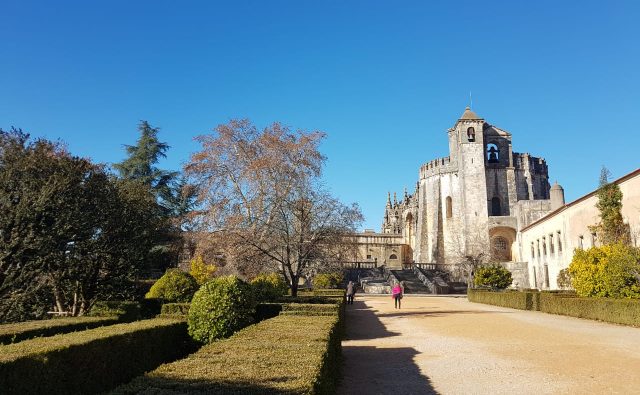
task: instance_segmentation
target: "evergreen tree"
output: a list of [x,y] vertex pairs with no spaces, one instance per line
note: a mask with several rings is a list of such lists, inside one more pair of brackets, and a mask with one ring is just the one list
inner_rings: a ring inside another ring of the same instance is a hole
[[158,136],[159,128],[154,128],[146,121],[142,121],[138,126],[140,136],[135,145],[125,145],[125,149],[128,155],[126,159],[119,163],[112,165],[118,172],[121,178],[127,180],[134,180],[148,186],[154,193],[161,203],[167,196],[171,196],[171,185],[178,173],[159,169],[156,165],[160,159],[166,157],[166,151],[170,148],[168,144],[159,141]]
[[622,192],[617,184],[609,182],[610,173],[608,169],[603,166],[600,177],[600,184],[597,193],[598,200],[596,206],[600,212],[601,222],[594,228],[603,244],[610,244],[618,242],[629,243],[629,228],[624,222],[622,214],[622,200],[623,196]]

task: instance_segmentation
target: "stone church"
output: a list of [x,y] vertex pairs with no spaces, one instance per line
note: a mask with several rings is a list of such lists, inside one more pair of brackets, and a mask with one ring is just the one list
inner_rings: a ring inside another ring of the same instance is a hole
[[382,234],[401,236],[407,250],[404,256],[404,262],[435,263],[449,264],[459,262],[461,257],[468,254],[476,254],[490,247],[492,255],[509,262],[516,253],[516,232],[565,203],[562,187],[549,185],[547,164],[544,159],[525,153],[514,152],[512,148],[512,135],[507,131],[491,124],[467,107],[462,115],[447,132],[449,147],[449,156],[431,160],[421,166],[415,190],[412,195],[405,191],[401,199],[388,195],[382,227]]
[[[397,270],[412,263],[457,264],[467,256],[491,255],[494,262],[501,262],[514,276],[513,286],[523,288],[558,289],[557,274],[569,265],[575,250],[598,245],[597,235],[590,228],[601,220],[596,205],[598,191],[593,191],[565,205],[563,188],[559,184],[550,185],[547,164],[543,158],[512,151],[512,133],[491,124],[468,108],[448,131],[449,156],[432,160],[421,166],[414,193],[406,192],[398,199],[397,193],[388,194],[381,232],[366,231],[357,235],[358,257],[374,266],[382,265]],[[619,186],[623,194],[622,216],[630,230],[633,245],[640,246],[640,168],[612,182]]]

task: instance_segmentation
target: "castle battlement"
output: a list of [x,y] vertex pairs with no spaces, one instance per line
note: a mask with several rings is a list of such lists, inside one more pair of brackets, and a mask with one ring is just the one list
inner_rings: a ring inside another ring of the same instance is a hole
[[438,174],[449,172],[454,170],[451,165],[450,157],[448,156],[446,157],[438,158],[430,161],[422,165],[420,169],[420,179],[422,179]]

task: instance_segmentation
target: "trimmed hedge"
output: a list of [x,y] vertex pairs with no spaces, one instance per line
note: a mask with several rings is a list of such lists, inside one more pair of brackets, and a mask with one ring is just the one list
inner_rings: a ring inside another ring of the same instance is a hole
[[111,325],[120,322],[118,317],[114,316],[106,317],[88,317],[74,317],[58,318],[0,325],[0,344],[9,344],[32,338],[49,336],[94,328],[102,326]]
[[340,374],[341,345],[339,316],[335,314],[328,316],[279,316],[248,327],[228,338],[203,347],[197,352],[184,359],[165,365],[116,389],[112,394],[136,394],[141,393],[166,394],[189,393],[244,394],[284,393],[289,394],[333,394]]
[[640,300],[634,299],[625,299],[577,297],[574,293],[564,292],[550,292],[546,291],[520,292],[511,291],[505,292],[496,292],[480,290],[468,290],[468,300],[472,302],[490,304],[505,307],[576,317],[632,326],[640,326]]
[[282,303],[259,303],[256,307],[256,311],[254,315],[254,322],[258,322],[278,316],[282,310]]
[[640,326],[640,300],[634,299],[590,298],[577,297],[560,294],[553,294],[543,292],[540,296],[540,311],[547,313],[557,314],[602,321],[633,326]]
[[0,346],[0,386],[2,394],[84,394],[105,392],[167,361],[174,360],[183,356],[193,349],[193,344],[189,339],[184,321],[161,319],[152,319],[131,323],[121,324],[51,337],[28,340],[15,344]]
[[468,300],[472,302],[488,304],[518,309],[527,310],[529,306],[532,306],[532,293],[510,291],[502,292],[495,292],[483,290],[468,289]]
[[95,302],[88,315],[96,317],[118,316],[121,322],[131,322],[140,319],[142,308],[140,303],[131,301],[99,301]]
[[160,313],[164,316],[172,316],[185,317],[188,315],[191,303],[167,303],[162,305]]

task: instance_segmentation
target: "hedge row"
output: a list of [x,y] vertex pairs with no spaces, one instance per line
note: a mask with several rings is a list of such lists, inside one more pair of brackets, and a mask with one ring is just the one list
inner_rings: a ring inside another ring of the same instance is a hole
[[468,295],[469,301],[525,310],[539,311],[547,313],[576,317],[634,326],[640,326],[640,300],[634,299],[590,298],[579,297],[569,293],[543,292],[516,292],[512,291],[502,292],[496,292],[476,290],[469,290]]
[[162,305],[160,312],[162,316],[167,317],[172,316],[183,317],[187,316],[190,308],[190,303],[166,303]]
[[137,394],[141,393],[166,394],[190,393],[243,394],[333,394],[339,375],[341,349],[338,314],[330,316],[279,316],[248,327],[228,338],[203,347],[197,352],[184,359],[165,365],[116,389],[112,394]]
[[0,346],[0,389],[2,394],[87,394],[104,392],[139,375],[156,367],[162,363],[182,357],[194,349],[193,344],[189,339],[184,321],[163,319],[152,319],[132,323],[120,324],[78,332],[28,340],[13,344]]
[[145,299],[139,302],[129,301],[97,301],[92,308],[89,314],[91,316],[118,316],[122,322],[129,322],[147,318],[152,318],[160,313],[162,302],[158,299]]
[[58,334],[80,331],[118,323],[120,318],[114,316],[109,317],[74,317],[58,318],[0,325],[0,344],[9,344],[37,337],[52,336]]

